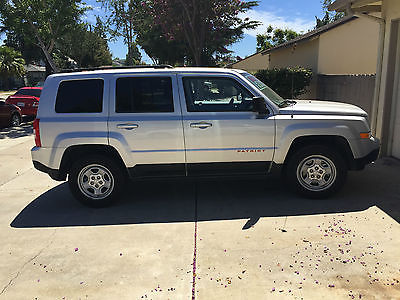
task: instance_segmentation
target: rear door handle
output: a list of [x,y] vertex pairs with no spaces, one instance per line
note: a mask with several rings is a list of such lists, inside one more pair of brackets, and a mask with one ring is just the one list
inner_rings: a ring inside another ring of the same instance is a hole
[[212,124],[210,123],[204,122],[200,122],[198,123],[192,123],[191,122],[190,127],[194,128],[205,129],[209,127],[212,127]]
[[126,123],[124,124],[119,124],[118,123],[117,128],[122,129],[130,130],[138,128],[139,126],[138,124]]

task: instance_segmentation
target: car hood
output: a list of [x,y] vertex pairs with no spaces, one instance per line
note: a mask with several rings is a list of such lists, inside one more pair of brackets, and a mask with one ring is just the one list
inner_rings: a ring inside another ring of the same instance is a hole
[[362,109],[354,105],[344,103],[336,102],[323,101],[309,100],[295,100],[296,104],[288,106],[284,108],[280,108],[280,113],[283,114],[317,115],[334,115],[357,116],[367,116],[367,113]]

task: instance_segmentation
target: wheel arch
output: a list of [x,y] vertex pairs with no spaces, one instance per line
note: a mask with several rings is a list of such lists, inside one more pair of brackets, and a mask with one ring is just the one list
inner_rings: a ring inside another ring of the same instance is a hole
[[126,166],[123,160],[117,150],[113,147],[109,145],[92,144],[88,145],[76,145],[68,147],[64,152],[61,160],[60,167],[60,175],[65,179],[67,174],[69,174],[72,165],[76,160],[81,158],[92,154],[99,155],[103,155],[110,158],[114,159],[120,166],[122,170],[126,171]]
[[349,143],[346,138],[342,136],[330,135],[320,135],[316,136],[315,135],[311,136],[303,136],[295,138],[291,144],[287,153],[284,161],[284,165],[286,165],[290,157],[298,150],[304,147],[312,145],[317,145],[326,146],[339,152],[344,159],[348,168],[351,169],[354,163],[354,156]]

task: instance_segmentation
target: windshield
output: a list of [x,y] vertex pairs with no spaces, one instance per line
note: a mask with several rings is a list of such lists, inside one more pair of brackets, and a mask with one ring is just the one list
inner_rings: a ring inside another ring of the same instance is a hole
[[14,94],[16,95],[22,95],[38,97],[39,98],[41,93],[41,89],[21,89]]
[[254,76],[248,73],[242,73],[243,76],[252,83],[252,85],[265,95],[266,97],[277,105],[280,106],[286,101],[281,97],[265,84]]

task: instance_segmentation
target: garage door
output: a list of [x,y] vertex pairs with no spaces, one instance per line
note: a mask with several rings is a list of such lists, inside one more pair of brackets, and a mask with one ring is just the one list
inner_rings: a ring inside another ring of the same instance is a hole
[[391,150],[393,156],[400,159],[400,21],[395,21],[397,28],[397,41],[396,62],[395,80],[393,90],[394,90],[393,97],[393,117],[392,122],[393,126],[392,147],[392,152]]
[[393,141],[392,151],[392,155],[395,157],[400,159],[400,82],[397,86],[397,97],[393,100],[397,101],[395,107],[396,110],[394,118],[394,126],[393,137],[392,141]]

